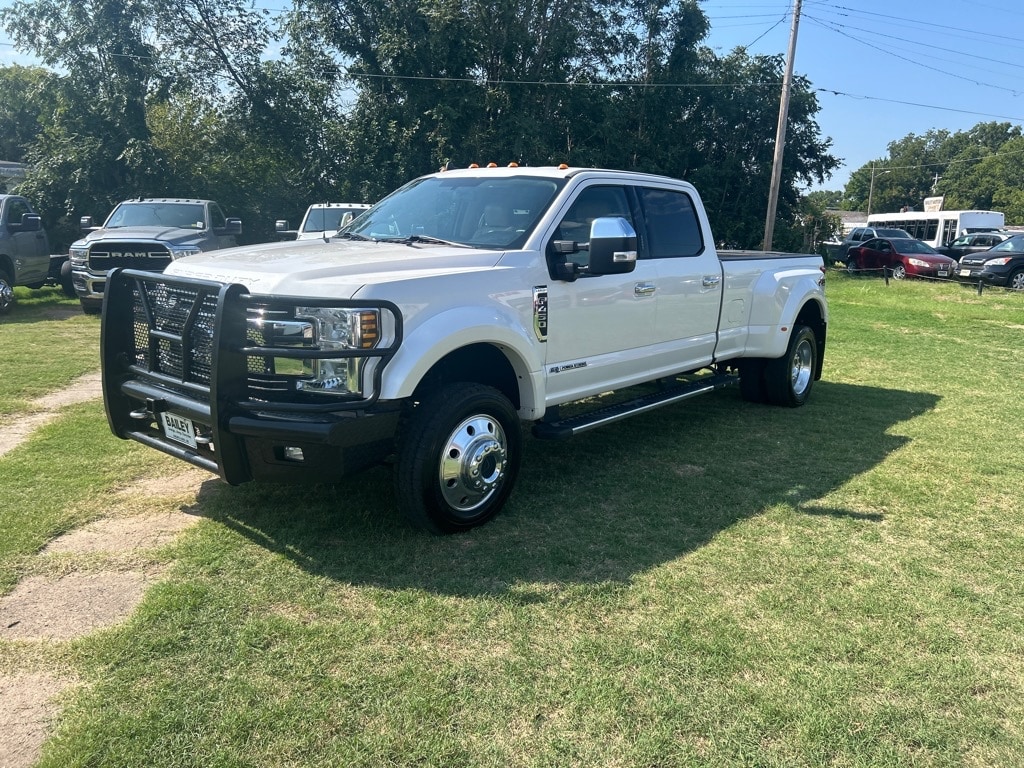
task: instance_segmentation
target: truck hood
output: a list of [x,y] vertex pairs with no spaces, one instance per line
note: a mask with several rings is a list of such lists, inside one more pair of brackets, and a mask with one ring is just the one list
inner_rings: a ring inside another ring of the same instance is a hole
[[290,241],[227,249],[188,256],[174,261],[165,272],[171,274],[228,283],[240,283],[254,294],[277,294],[349,299],[364,285],[489,269],[495,266],[504,252],[419,243],[407,244],[318,239],[309,241]]
[[155,240],[168,243],[182,244],[194,240],[202,239],[206,234],[205,230],[155,226],[139,226],[135,227],[121,227],[95,230],[86,235],[79,243],[90,244],[99,241],[118,241]]

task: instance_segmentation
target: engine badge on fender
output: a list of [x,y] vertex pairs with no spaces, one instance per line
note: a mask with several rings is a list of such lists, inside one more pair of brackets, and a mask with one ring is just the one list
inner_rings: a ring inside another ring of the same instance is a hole
[[534,330],[537,337],[540,342],[546,342],[548,329],[548,293],[547,286],[535,286],[533,290],[533,300]]

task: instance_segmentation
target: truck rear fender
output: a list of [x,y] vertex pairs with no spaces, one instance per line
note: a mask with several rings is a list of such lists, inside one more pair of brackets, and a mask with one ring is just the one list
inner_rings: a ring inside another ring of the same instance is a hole
[[819,349],[818,359],[819,369],[823,358],[827,318],[827,312],[822,285],[818,282],[824,278],[819,270],[810,271],[803,267],[791,270],[766,271],[761,277],[754,288],[748,343],[745,357],[777,358],[785,354],[793,326],[797,324],[809,325],[815,332]]
[[383,374],[381,400],[399,400],[422,394],[424,389],[452,380],[484,383],[503,391],[515,405],[524,420],[535,420],[544,414],[542,359],[538,353],[539,343],[512,318],[496,313],[493,307],[466,307],[449,310],[434,316],[411,331],[407,330],[401,346]]

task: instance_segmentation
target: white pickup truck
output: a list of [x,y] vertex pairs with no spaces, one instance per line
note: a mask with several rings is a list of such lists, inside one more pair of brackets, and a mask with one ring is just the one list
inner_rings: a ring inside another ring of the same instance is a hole
[[692,184],[658,175],[580,168],[510,166],[449,171],[417,178],[382,200],[331,239],[273,243],[189,256],[171,262],[163,274],[117,269],[109,277],[102,327],[103,390],[111,430],[215,473],[232,485],[254,480],[325,482],[391,459],[398,505],[415,526],[439,533],[463,531],[493,518],[512,492],[523,448],[523,423],[532,423],[535,437],[557,439],[735,383],[745,399],[786,406],[802,406],[822,371],[828,316],[821,256],[717,251],[701,199]]

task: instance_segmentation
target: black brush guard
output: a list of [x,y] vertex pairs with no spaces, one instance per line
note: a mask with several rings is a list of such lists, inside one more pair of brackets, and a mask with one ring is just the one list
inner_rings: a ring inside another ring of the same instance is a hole
[[[224,481],[235,485],[255,479],[251,441],[346,448],[387,443],[397,427],[399,412],[396,405],[377,403],[383,369],[402,343],[402,313],[390,302],[251,295],[244,286],[118,268],[109,274],[103,307],[101,341],[102,388],[109,427],[118,438],[131,439],[219,475]],[[394,339],[389,345],[366,350],[324,351],[318,349],[270,346],[252,341],[248,320],[251,311],[290,312],[297,306],[375,309],[392,317]],[[265,393],[266,376],[258,371],[259,361],[270,359],[336,359],[342,357],[376,358],[371,397],[345,397],[292,391]],[[170,412],[189,418],[202,429],[195,448],[166,438],[160,426],[160,413]]]

